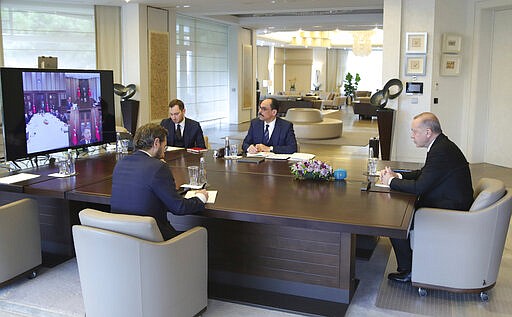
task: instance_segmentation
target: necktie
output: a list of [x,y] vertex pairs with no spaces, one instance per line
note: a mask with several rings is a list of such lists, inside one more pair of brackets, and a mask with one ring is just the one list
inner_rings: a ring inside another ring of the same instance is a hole
[[182,125],[178,124],[176,130],[176,139],[181,140],[182,138],[181,130],[181,126]]
[[266,124],[265,130],[264,133],[264,143],[267,144],[268,144],[269,140],[269,124]]

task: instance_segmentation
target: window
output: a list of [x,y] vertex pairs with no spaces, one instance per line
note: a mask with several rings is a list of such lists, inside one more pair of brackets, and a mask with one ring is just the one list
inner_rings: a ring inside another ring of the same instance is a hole
[[358,86],[358,90],[363,91],[369,91],[374,92],[378,89],[382,89],[383,85],[382,80],[382,50],[374,50],[368,56],[362,57],[355,56],[352,51],[349,51],[346,63],[347,69],[345,70],[355,76],[356,72],[360,74],[361,80]]
[[188,116],[200,121],[212,120],[227,117],[229,92],[228,81],[229,77],[228,68],[228,26],[178,15],[176,26],[176,38],[177,98],[181,99],[185,104]]
[[58,68],[96,69],[96,63],[94,7],[72,4],[61,3],[55,4],[40,1],[38,2],[2,0],[1,6],[4,65],[10,67],[37,67],[37,56],[52,56],[58,58]]

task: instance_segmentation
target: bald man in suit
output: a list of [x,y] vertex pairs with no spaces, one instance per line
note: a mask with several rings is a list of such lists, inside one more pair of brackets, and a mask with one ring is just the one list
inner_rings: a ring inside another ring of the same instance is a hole
[[[389,185],[391,189],[416,194],[417,198],[415,208],[427,207],[457,210],[469,210],[473,201],[473,189],[469,165],[463,153],[442,131],[438,118],[433,113],[425,112],[414,117],[411,126],[411,137],[416,146],[427,148],[427,154],[424,166],[419,170],[401,173],[396,173],[387,167],[380,172],[381,182]],[[410,247],[410,239],[390,239],[397,259],[398,272],[387,275],[389,279],[400,282],[407,282],[411,281],[412,257],[412,251]]]

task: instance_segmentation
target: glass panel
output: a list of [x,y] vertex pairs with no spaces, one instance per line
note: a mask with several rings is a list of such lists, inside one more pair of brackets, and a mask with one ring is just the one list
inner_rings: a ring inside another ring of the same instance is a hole
[[185,102],[188,117],[201,121],[223,118],[227,116],[229,91],[228,82],[229,77],[228,68],[228,28],[224,25],[178,15],[176,28],[177,36],[176,44],[177,86],[177,97]]
[[53,4],[25,1],[2,1],[1,6],[3,47],[4,51],[4,65],[11,67],[37,67],[37,56],[51,56],[58,57],[58,68],[72,68],[95,69],[96,65],[95,31],[94,12],[93,6],[87,6],[59,4]]

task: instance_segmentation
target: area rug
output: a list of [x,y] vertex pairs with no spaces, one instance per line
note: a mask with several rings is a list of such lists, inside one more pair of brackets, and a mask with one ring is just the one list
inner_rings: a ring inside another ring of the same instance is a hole
[[376,306],[381,308],[421,315],[440,317],[458,317],[495,316],[509,316],[512,309],[512,274],[509,273],[503,274],[504,269],[510,271],[511,267],[511,259],[504,256],[501,266],[501,271],[496,286],[492,289],[488,291],[489,298],[489,302],[482,302],[478,294],[459,294],[436,290],[427,290],[428,294],[424,297],[419,297],[418,290],[409,283],[398,283],[387,279],[387,275],[392,272],[396,271],[396,259],[394,253],[391,252],[376,300]]
[[[351,146],[365,146],[369,143],[369,139],[373,137],[377,137],[378,133],[372,131],[370,132],[364,132],[344,131],[341,137],[329,139],[297,139],[298,144],[315,144],[328,145]],[[229,138],[235,140],[243,141],[243,140],[247,134],[247,131],[243,131],[235,134],[229,135]]]
[[45,268],[41,268],[37,277],[29,280],[23,277],[18,278],[12,282],[0,288],[0,311],[5,312],[9,312],[26,316],[65,317],[84,316],[85,312],[82,297],[76,259],[72,259],[51,269]]

